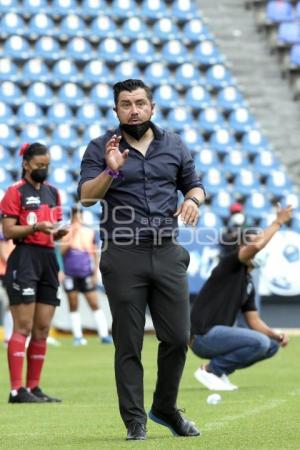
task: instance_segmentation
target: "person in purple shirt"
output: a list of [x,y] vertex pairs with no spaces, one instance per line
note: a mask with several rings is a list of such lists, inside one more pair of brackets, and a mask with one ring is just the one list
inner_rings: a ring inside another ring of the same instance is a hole
[[[131,79],[114,84],[115,111],[120,123],[119,127],[90,142],[83,157],[78,191],[81,202],[84,206],[91,206],[101,199],[103,204],[100,232],[103,244],[100,267],[113,318],[112,331],[115,348],[115,371],[120,413],[127,430],[127,440],[146,440],[146,415],[144,407],[143,378],[143,367],[141,362],[146,306],[150,309],[159,344],[157,381],[149,417],[156,422],[169,428],[174,435],[187,436],[196,436],[200,434],[194,423],[186,419],[177,407],[176,402],[188,346],[190,325],[189,312],[189,292],[186,272],[189,264],[189,253],[176,242],[178,216],[187,225],[196,226],[199,214],[198,210],[205,197],[204,189],[196,172],[192,156],[178,135],[161,129],[150,120],[155,110],[151,90],[140,80]],[[183,202],[178,206],[178,189],[184,196]]]

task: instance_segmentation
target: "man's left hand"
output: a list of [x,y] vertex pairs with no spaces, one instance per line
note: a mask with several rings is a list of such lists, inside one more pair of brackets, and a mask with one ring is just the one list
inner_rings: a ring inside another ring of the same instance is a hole
[[199,209],[195,203],[195,202],[189,199],[186,199],[177,209],[174,215],[174,217],[180,217],[185,225],[187,225],[196,226],[199,218]]

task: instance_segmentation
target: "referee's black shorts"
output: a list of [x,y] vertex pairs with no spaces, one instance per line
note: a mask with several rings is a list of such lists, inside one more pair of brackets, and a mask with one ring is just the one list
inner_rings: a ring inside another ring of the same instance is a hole
[[26,244],[17,245],[9,257],[7,263],[7,268],[5,278],[5,282],[10,304],[10,305],[25,304],[36,302],[57,306],[61,303],[57,297],[58,285],[59,287],[58,275],[59,267],[54,249],[52,248]]

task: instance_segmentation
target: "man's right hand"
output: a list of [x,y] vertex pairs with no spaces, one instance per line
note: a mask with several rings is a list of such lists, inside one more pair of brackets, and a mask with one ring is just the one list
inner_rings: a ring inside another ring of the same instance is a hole
[[124,164],[128,156],[130,150],[126,149],[122,154],[119,149],[119,145],[121,138],[121,136],[113,135],[108,141],[106,144],[105,155],[105,159],[107,167],[114,171],[118,171]]
[[276,208],[277,206],[276,217],[275,222],[279,224],[280,225],[282,225],[290,221],[292,217],[292,211],[293,209],[291,205],[289,205],[283,208],[281,208],[280,203],[277,203]]

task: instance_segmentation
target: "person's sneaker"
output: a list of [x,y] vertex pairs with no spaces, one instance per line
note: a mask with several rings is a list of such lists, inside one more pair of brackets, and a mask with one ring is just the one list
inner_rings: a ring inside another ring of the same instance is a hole
[[17,395],[12,395],[12,393],[10,393],[8,401],[8,403],[45,403],[45,401],[37,397],[33,394],[29,392],[28,391],[25,387],[20,387],[17,392]]
[[73,340],[73,345],[76,346],[83,346],[87,345],[87,340],[83,337],[75,337]]
[[238,388],[239,387],[231,382],[226,374],[221,374],[223,375],[219,378],[221,378],[223,382],[232,388],[232,390],[237,390]]
[[45,402],[62,402],[62,400],[54,397],[52,397],[46,394],[45,394],[38,386],[32,389],[31,388],[31,393],[36,397],[40,399]]
[[176,436],[193,437],[200,436],[200,431],[196,428],[195,423],[187,419],[182,415],[180,410],[177,410],[173,413],[169,415],[163,414],[156,411],[152,408],[148,414],[149,418],[155,422],[168,428],[169,428],[173,435]]
[[210,390],[229,391],[234,389],[227,384],[219,377],[214,374],[207,371],[203,368],[199,368],[195,371],[194,375],[197,381],[198,381],[204,385],[204,386]]
[[113,342],[113,341],[112,337],[108,335],[109,336],[102,337],[101,339],[101,343],[104,344],[112,344]]
[[133,423],[129,425],[127,431],[127,435],[126,440],[145,440],[146,438],[146,429],[145,425],[138,422],[133,422]]

